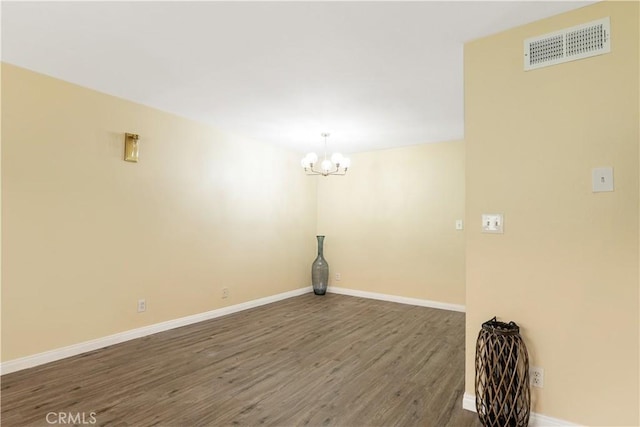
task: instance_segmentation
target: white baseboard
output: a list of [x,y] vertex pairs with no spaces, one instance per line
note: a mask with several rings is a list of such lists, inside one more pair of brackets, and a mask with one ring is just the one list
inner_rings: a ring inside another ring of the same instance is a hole
[[0,364],[0,371],[1,375],[7,374],[73,356],[138,338],[211,319],[268,304],[312,292],[312,287],[305,287],[282,293],[210,311],[163,322],[115,334],[49,351],[4,362]]
[[460,312],[465,312],[465,306],[461,305],[421,299],[371,292],[338,287],[330,286],[327,288],[327,292],[365,298],[393,302],[404,304],[441,309]]
[[[576,424],[563,420],[546,416],[532,412],[530,414],[529,427],[558,427],[577,426],[581,426],[578,424]],[[468,393],[464,393],[463,399],[462,403],[463,409],[471,411],[476,412],[475,400],[475,396]]]
[[474,412],[478,412],[476,411],[475,402],[475,395],[472,395],[468,393],[464,393],[462,403],[463,409]]

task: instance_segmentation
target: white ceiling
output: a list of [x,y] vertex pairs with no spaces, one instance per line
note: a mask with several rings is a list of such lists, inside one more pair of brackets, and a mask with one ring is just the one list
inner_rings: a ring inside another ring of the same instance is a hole
[[260,140],[284,145],[301,152],[322,147],[321,132],[330,132],[329,149],[351,152],[458,139],[464,137],[463,106],[463,42],[593,3],[589,2],[435,2],[10,2],[2,1],[2,60],[100,91],[208,123],[220,129]]

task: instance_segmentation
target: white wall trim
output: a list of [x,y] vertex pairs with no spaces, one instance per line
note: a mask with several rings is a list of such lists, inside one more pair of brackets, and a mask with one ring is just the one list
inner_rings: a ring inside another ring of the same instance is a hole
[[415,298],[405,297],[393,295],[364,291],[338,287],[330,286],[327,289],[328,292],[333,293],[385,301],[411,305],[461,312],[465,312],[465,306],[461,305],[441,302]]
[[464,393],[462,403],[463,409],[474,412],[478,412],[476,411],[475,402],[475,395],[472,395],[468,393]]
[[[546,416],[538,413],[531,412],[530,415],[529,427],[557,427],[576,426],[580,426],[580,424],[576,424],[563,420]],[[464,393],[463,399],[462,403],[463,409],[471,411],[476,412],[475,400],[475,396],[468,393]]]
[[245,310],[279,301],[312,292],[312,287],[306,287],[230,306],[224,307],[210,311],[154,324],[80,343],[0,363],[0,371],[2,375],[33,367],[98,349],[179,327],[188,325],[223,316]]

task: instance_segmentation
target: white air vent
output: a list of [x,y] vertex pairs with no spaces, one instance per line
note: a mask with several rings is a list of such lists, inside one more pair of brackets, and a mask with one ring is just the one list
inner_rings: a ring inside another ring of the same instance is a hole
[[544,35],[526,39],[524,43],[524,69],[529,70],[604,54],[610,52],[610,17],[601,19]]

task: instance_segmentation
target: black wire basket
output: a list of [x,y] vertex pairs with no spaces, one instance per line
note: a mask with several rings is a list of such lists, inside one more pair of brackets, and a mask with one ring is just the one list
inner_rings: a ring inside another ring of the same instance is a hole
[[494,318],[482,324],[477,340],[475,364],[475,382],[476,410],[484,427],[528,427],[530,413],[529,362],[526,346],[519,332],[519,327],[515,322],[503,323]]

